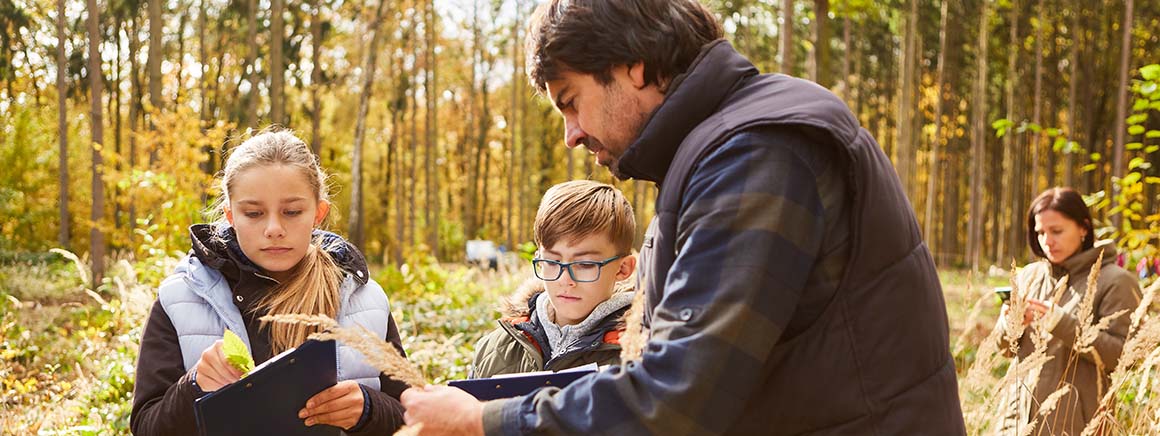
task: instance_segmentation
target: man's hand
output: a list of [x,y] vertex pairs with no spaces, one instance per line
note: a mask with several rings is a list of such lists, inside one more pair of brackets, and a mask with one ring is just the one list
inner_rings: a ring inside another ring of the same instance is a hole
[[406,410],[404,417],[406,425],[422,424],[421,434],[425,436],[456,435],[483,435],[482,411],[483,403],[461,389],[445,386],[429,386],[422,388],[410,388],[403,392],[401,401]]
[[357,382],[350,380],[346,380],[320,392],[307,401],[305,407],[299,411],[299,418],[305,419],[305,425],[310,426],[321,424],[331,425],[347,430],[357,424],[363,413],[364,400],[362,391]]

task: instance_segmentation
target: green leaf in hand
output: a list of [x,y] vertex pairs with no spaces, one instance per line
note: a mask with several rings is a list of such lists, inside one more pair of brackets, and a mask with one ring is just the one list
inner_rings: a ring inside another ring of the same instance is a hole
[[247,347],[238,335],[227,329],[225,332],[223,339],[224,340],[222,349],[227,361],[234,367],[243,373],[243,377],[254,368],[254,362]]

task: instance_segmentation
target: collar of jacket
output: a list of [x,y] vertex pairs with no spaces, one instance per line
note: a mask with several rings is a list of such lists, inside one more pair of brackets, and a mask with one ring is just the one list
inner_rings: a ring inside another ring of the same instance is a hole
[[1102,252],[1103,256],[1100,267],[1115,263],[1118,251],[1112,240],[1102,240],[1096,242],[1092,248],[1077,253],[1066,259],[1061,264],[1051,264],[1052,275],[1057,279],[1065,275],[1069,276],[1069,282],[1074,283],[1077,279],[1086,281],[1092,267]]
[[[238,287],[249,289],[260,285],[269,286],[278,283],[273,279],[244,254],[240,247],[235,230],[230,226],[223,226],[216,224],[197,224],[190,227],[190,232],[192,243],[192,254],[203,264],[221,272],[230,284],[235,293],[239,291]],[[334,233],[318,230],[314,230],[313,236],[333,259],[337,265],[354,278],[360,286],[369,282],[369,272],[365,258],[358,249]]]
[[679,75],[673,79],[662,103],[652,114],[634,143],[629,146],[618,162],[616,172],[624,177],[661,183],[682,141],[701,122],[714,113],[743,80],[758,74],[756,67],[736,51],[728,41],[721,39],[705,45],[686,73]]

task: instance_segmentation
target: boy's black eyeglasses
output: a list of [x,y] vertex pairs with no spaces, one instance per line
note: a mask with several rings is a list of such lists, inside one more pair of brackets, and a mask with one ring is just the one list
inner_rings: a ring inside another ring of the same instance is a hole
[[599,280],[601,271],[604,266],[625,256],[618,255],[602,261],[577,261],[565,263],[552,260],[537,258],[532,260],[536,277],[545,281],[554,281],[559,279],[566,268],[572,280],[576,282],[594,282]]

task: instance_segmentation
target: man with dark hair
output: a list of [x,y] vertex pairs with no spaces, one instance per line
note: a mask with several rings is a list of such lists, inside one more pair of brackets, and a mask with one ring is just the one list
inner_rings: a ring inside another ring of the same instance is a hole
[[528,42],[531,80],[556,106],[564,118],[567,147],[583,146],[618,177],[654,181],[660,188],[655,217],[645,237],[638,276],[647,301],[644,313],[650,337],[641,358],[579,380],[563,389],[547,388],[523,397],[482,403],[452,388],[410,389],[402,395],[408,424],[423,423],[424,434],[879,434],[965,434],[954,367],[949,351],[946,309],[935,267],[898,178],[887,157],[842,101],[816,84],[782,75],[762,75],[727,43],[713,14],[694,0],[550,0],[539,7],[530,24]]

